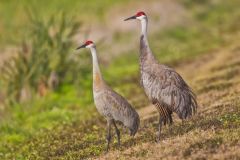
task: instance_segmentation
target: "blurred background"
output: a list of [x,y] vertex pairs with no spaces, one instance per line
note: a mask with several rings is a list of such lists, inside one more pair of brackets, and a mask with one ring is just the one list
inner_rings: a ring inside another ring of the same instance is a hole
[[[100,120],[104,125],[104,121],[98,114],[93,103],[92,92],[92,68],[90,52],[83,50],[78,52],[74,49],[88,39],[93,40],[97,46],[102,74],[109,85],[126,98],[138,109],[149,104],[139,84],[138,54],[140,30],[139,22],[126,22],[122,20],[141,10],[146,12],[149,18],[149,40],[154,53],[161,63],[174,67],[189,63],[204,54],[208,54],[232,43],[239,37],[240,21],[240,1],[236,0],[227,1],[223,0],[182,0],[178,1],[158,0],[139,1],[121,0],[43,0],[39,1],[33,0],[0,0],[0,7],[0,126],[0,157],[8,159],[18,159],[54,156],[57,150],[45,153],[46,146],[61,146],[59,141],[54,145],[50,145],[51,137],[58,137],[57,132],[53,134],[53,130],[61,132],[68,131],[70,138],[70,133],[80,133],[90,125],[97,130],[100,125],[95,125],[95,121]],[[61,158],[74,157],[77,150],[82,150],[78,145],[78,149],[68,148],[56,157]],[[100,147],[89,151],[79,152],[78,156],[83,156],[99,155],[104,150]],[[42,151],[36,151],[35,144],[43,144]],[[89,136],[86,141],[95,141],[94,137]],[[71,131],[76,124],[80,130]],[[78,144],[84,143],[81,134]],[[50,138],[46,140],[46,132]],[[68,147],[69,143],[60,148]]]

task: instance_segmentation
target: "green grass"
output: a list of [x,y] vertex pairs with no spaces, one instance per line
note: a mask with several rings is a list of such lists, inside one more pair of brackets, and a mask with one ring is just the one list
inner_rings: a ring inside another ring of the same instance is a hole
[[[83,77],[79,77],[79,82],[75,84],[64,84],[56,93],[49,93],[46,97],[42,98],[35,95],[33,101],[22,104],[17,104],[7,109],[6,113],[3,120],[0,125],[0,157],[8,159],[27,159],[47,158],[52,157],[58,159],[62,158],[71,159],[76,159],[100,155],[105,150],[104,137],[105,132],[103,129],[105,125],[103,120],[96,111],[93,103],[91,87],[91,67],[90,65]],[[222,2],[216,5],[210,5],[206,1],[204,4],[185,1],[184,5],[188,8],[193,17],[194,23],[187,26],[176,26],[150,35],[149,40],[154,53],[160,62],[173,66],[182,61],[187,61],[197,57],[202,54],[210,52],[232,42],[234,35],[238,30],[240,13],[238,7],[238,2]],[[34,6],[39,14],[44,17],[55,13],[64,6],[63,11],[71,15],[74,15],[85,22],[94,21],[101,22],[109,9],[114,6],[128,3],[127,0],[121,1],[113,1],[109,0],[99,1],[94,0],[84,1],[56,1],[58,0],[48,1],[44,0],[40,2],[33,1],[29,2],[25,0],[20,2],[6,1],[0,1],[0,14],[3,18],[0,28],[0,45],[11,44],[18,44],[21,38],[27,20],[24,10],[26,6]],[[136,108],[141,108],[149,103],[139,85],[138,51],[131,49],[126,53],[115,57],[107,66],[101,65],[104,77],[109,85],[113,87],[116,91],[127,97]],[[184,151],[185,157],[189,157],[194,150],[202,150],[210,148],[213,145],[215,149],[225,142],[225,135],[231,131],[227,130],[214,138],[197,142]],[[232,116],[232,113],[222,115],[218,115],[214,120],[206,118],[199,123],[200,128],[206,128],[210,122],[217,122],[217,127],[231,128],[230,122],[233,124],[239,124],[239,113]],[[149,127],[141,132],[147,133],[142,135],[141,134],[140,138],[130,142],[127,136],[123,136],[123,145],[126,147],[134,146],[142,138],[142,142],[146,142],[154,138],[154,126],[150,126],[151,133],[148,135]],[[209,91],[225,89],[232,86],[225,83],[216,83],[204,86],[198,90],[198,93],[204,93]],[[197,127],[191,123],[182,129],[179,125],[175,130],[173,135],[182,134]],[[120,43],[124,42],[128,35],[116,33],[112,42]],[[148,151],[144,150],[140,153],[135,156],[146,156]],[[232,137],[238,132],[236,131],[229,135]],[[107,46],[100,51],[107,50]],[[132,37],[137,35],[130,34]]]
[[15,144],[23,141],[29,138],[33,135],[37,133],[41,130],[50,129],[56,125],[65,124],[69,123],[75,120],[84,120],[88,118],[93,108],[91,96],[86,96],[91,99],[86,98],[82,99],[80,94],[70,86],[71,87],[65,86],[61,88],[59,93],[51,93],[44,98],[35,98],[30,102],[24,104],[13,106],[9,111],[9,117],[4,119],[6,122],[1,125],[1,144]]

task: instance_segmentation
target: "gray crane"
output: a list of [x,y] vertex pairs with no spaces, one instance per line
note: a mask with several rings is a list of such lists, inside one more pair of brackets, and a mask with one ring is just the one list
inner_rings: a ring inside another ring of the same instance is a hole
[[148,18],[144,12],[141,11],[130,17],[124,21],[135,19],[140,20],[141,24],[140,50],[140,68],[141,78],[140,83],[144,90],[147,96],[153,104],[154,104],[160,115],[158,129],[157,141],[159,143],[162,126],[167,124],[171,125],[173,121],[172,118],[172,113],[175,112],[182,121],[192,116],[196,112],[197,108],[197,103],[195,94],[193,93],[191,89],[179,74],[173,69],[165,65],[158,63],[151,50],[149,46],[147,36],[147,32]]
[[86,41],[83,45],[77,48],[78,49],[82,48],[86,48],[90,49],[92,55],[93,69],[93,91],[94,101],[97,109],[99,113],[105,117],[107,121],[107,137],[106,135],[107,143],[107,152],[109,149],[109,144],[111,140],[111,126],[113,125],[115,129],[117,136],[118,144],[120,147],[120,132],[116,125],[115,121],[119,121],[123,123],[123,125],[127,127],[129,130],[131,136],[135,135],[138,129],[139,125],[140,122],[138,113],[135,110],[127,101],[127,100],[110,88],[105,82],[101,74],[98,62],[97,53],[95,44],[91,41]]

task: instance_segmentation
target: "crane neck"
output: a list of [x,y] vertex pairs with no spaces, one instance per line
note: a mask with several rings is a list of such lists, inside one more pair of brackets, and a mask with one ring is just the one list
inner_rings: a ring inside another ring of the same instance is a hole
[[98,61],[97,52],[95,47],[91,47],[90,50],[92,55],[93,69],[93,79],[94,87],[98,87],[99,85],[103,83],[103,79],[101,73]]
[[141,35],[144,35],[142,36],[147,37],[147,33],[148,21],[147,17],[145,18],[140,21],[141,23]]
[[148,20],[147,17],[146,18],[141,20],[141,33],[140,44],[141,54],[142,60],[144,59],[153,60],[155,59],[154,55],[153,55],[151,50],[149,46],[147,35]]

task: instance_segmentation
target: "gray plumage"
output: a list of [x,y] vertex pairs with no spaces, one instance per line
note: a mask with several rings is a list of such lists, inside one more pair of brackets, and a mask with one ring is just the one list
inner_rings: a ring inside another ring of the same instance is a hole
[[101,114],[108,120],[113,120],[122,122],[130,131],[130,135],[134,136],[136,133],[138,129],[139,125],[139,116],[138,114],[132,106],[120,95],[114,91],[108,86],[104,84],[103,88],[98,90],[99,89],[93,89],[94,95],[94,99],[96,107],[100,114]]
[[135,110],[123,97],[114,91],[107,85],[102,77],[98,63],[97,55],[95,46],[92,41],[87,41],[86,44],[78,48],[84,48],[82,47],[90,48],[92,54],[93,62],[93,88],[94,102],[99,113],[105,117],[107,121],[107,151],[109,148],[109,144],[111,140],[111,126],[113,125],[115,129],[117,135],[118,141],[119,146],[120,144],[120,131],[119,131],[115,122],[116,121],[122,122],[122,124],[128,128],[131,136],[135,135],[138,129],[139,125],[140,122],[138,113]]
[[172,116],[171,118],[172,112],[176,112],[180,119],[185,119],[191,116],[195,113],[197,108],[197,104],[196,99],[194,94],[190,88],[179,74],[171,68],[167,66],[158,63],[151,51],[146,40],[142,34],[140,41],[140,61],[141,79],[141,83],[148,97],[157,108],[160,113],[160,115],[163,119],[164,124],[168,123],[172,123]]
[[182,120],[192,116],[196,111],[197,107],[197,103],[196,98],[194,94],[190,88],[179,74],[171,68],[167,66],[158,63],[151,51],[149,47],[146,39],[144,35],[142,35],[140,41],[140,62],[141,80],[141,84],[144,88],[145,92],[148,97],[158,110],[160,116],[159,121],[157,141],[159,141],[162,128],[162,124],[166,125],[167,124],[172,124],[173,120],[172,119],[172,113],[175,112]]
[[190,88],[179,74],[171,68],[164,65],[158,63],[156,59],[152,53],[148,43],[147,36],[147,30],[148,20],[147,16],[144,12],[140,11],[135,15],[125,19],[125,21],[135,19],[139,20],[141,23],[140,53],[140,66],[141,78],[140,82],[146,94],[150,100],[155,106],[159,112],[160,117],[159,120],[157,141],[159,141],[162,127],[162,124],[166,125],[167,124],[172,124],[173,120],[172,119],[172,113],[175,112],[182,120],[192,116],[196,111],[197,107],[197,103],[196,98],[194,94]]

